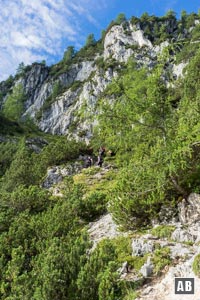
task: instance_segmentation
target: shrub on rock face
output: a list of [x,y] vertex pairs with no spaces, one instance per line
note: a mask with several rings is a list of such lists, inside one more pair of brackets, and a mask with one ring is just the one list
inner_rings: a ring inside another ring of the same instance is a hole
[[154,266],[154,271],[157,275],[161,270],[163,270],[165,266],[170,265],[171,261],[170,254],[170,249],[167,247],[159,249],[157,249],[155,250],[154,255],[152,261]]
[[125,21],[126,21],[126,17],[124,13],[120,13],[117,17],[115,21],[117,25],[119,25]]
[[200,277],[200,254],[199,254],[195,257],[192,267],[193,271],[195,274],[196,275],[199,277]]
[[160,238],[170,238],[171,236],[171,235],[175,229],[175,227],[173,226],[161,225],[159,226],[158,226],[152,229],[152,234]]

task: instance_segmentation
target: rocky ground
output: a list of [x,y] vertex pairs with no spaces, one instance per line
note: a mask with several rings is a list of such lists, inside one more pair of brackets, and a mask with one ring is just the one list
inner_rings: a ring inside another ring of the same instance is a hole
[[[126,260],[118,271],[122,280],[133,281],[137,281],[141,283],[138,289],[138,295],[137,300],[185,300],[189,299],[194,300],[199,300],[200,290],[200,280],[194,273],[192,267],[195,256],[200,253],[200,194],[191,193],[187,199],[183,199],[179,204],[178,209],[178,213],[175,218],[172,213],[166,206],[162,211],[162,222],[158,223],[142,234],[135,232],[121,232],[118,227],[114,222],[111,214],[107,213],[94,222],[89,223],[88,227],[88,231],[90,238],[93,243],[93,250],[100,240],[107,238],[113,239],[119,236],[124,236],[131,237],[132,243],[132,257],[145,257],[146,261],[143,265],[140,270],[134,270]],[[81,162],[76,162],[71,165],[60,167],[54,167],[48,170],[47,176],[44,181],[43,186],[52,190],[55,195],[62,196],[62,183],[65,176],[74,175],[75,182],[84,182],[89,186],[89,191],[95,186],[104,183],[108,176],[114,169],[109,165],[102,168],[83,169]],[[174,283],[175,277],[195,278],[195,295],[175,295],[174,290]],[[166,251],[167,259],[165,264],[166,255],[160,257],[161,261],[156,262],[155,258],[159,251],[163,255],[161,251]],[[171,216],[171,221],[167,219]],[[161,264],[160,269],[158,264]]]
[[[144,257],[147,254],[147,258],[145,263],[138,272],[129,266],[128,262],[124,262],[119,271],[123,280],[143,282],[142,286],[138,290],[138,296],[136,300],[185,300],[189,299],[194,300],[198,300],[200,293],[200,280],[194,273],[192,267],[196,255],[200,253],[200,249],[199,245],[200,241],[200,195],[192,193],[188,198],[186,203],[184,199],[179,205],[179,214],[177,220],[166,224],[157,224],[147,233],[132,238],[132,256]],[[92,224],[88,232],[95,245],[104,238],[114,238],[122,233],[118,231],[117,227],[113,221],[112,216],[108,214]],[[195,282],[195,291],[194,295],[178,295],[174,293],[175,281],[175,277],[190,278],[194,278]],[[169,256],[170,262],[164,266],[162,268],[158,273],[154,273],[157,267],[153,261],[157,249],[169,249]],[[125,234],[130,235],[130,233],[123,233]]]
[[98,243],[99,242],[103,239],[108,238],[112,239],[117,237],[121,235],[126,235],[126,233],[122,233],[114,222],[112,218],[111,214],[107,213],[109,214],[107,214],[103,216],[98,220],[89,224],[89,228],[88,231],[90,238],[93,243],[93,249],[95,248]]

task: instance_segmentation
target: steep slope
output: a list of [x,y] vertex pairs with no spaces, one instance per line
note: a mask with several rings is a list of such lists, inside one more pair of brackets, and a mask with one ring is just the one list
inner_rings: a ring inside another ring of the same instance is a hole
[[[83,139],[89,141],[92,135],[93,128],[93,124],[96,124],[96,120],[91,118],[96,111],[96,104],[109,83],[120,74],[120,70],[125,69],[129,58],[135,61],[140,68],[143,64],[149,68],[153,68],[157,62],[157,60],[164,48],[173,48],[171,43],[176,39],[181,39],[182,44],[188,39],[193,25],[198,25],[197,16],[193,17],[193,22],[188,30],[180,29],[182,25],[181,21],[177,21],[173,15],[172,16],[154,19],[149,18],[140,20],[135,18],[118,25],[114,24],[108,28],[106,33],[102,40],[97,43],[98,46],[92,46],[83,48],[71,61],[66,63],[63,61],[56,65],[49,68],[42,64],[35,63],[31,66],[26,67],[23,74],[17,76],[12,83],[1,83],[0,89],[3,96],[4,103],[10,88],[14,85],[22,84],[26,96],[26,100],[24,104],[23,118],[30,116],[37,124],[42,131],[48,132],[54,134],[74,136],[79,139]],[[168,70],[172,71],[172,76],[177,77],[181,74],[184,64],[175,66],[172,60],[168,66]],[[165,29],[165,34],[158,30],[159,27]],[[176,53],[171,51],[171,56]]]
[[[171,13],[159,18],[145,14],[139,19],[134,17],[120,24],[113,21],[97,43],[84,47],[67,61],[65,54],[62,61],[50,68],[39,62],[26,67],[15,76],[0,84],[0,99],[3,117],[0,116],[0,258],[0,299],[71,300],[140,300],[161,299],[170,300],[174,298],[174,276],[194,277],[196,285],[194,300],[199,295],[200,262],[199,246],[200,206],[200,124],[199,120],[200,56],[199,16],[195,14],[187,15],[178,20]],[[95,165],[100,145],[106,148],[102,168],[96,165],[85,169],[85,160],[91,155]],[[32,125],[33,120],[41,129],[53,135],[38,131]],[[88,147],[82,141],[90,142]]]
[[[153,298],[160,300],[161,298],[166,300],[177,299],[182,300],[183,295],[174,295],[174,277],[190,277],[195,279],[195,294],[193,299],[198,299],[199,289],[199,277],[193,272],[195,261],[198,265],[198,257],[200,252],[199,247],[200,196],[199,194],[190,194],[187,200],[187,205],[185,199],[179,202],[178,209],[178,213],[168,207],[163,207],[160,213],[160,221],[155,224],[150,228],[144,231],[121,231],[113,220],[111,213],[105,213],[100,217],[101,209],[97,208],[101,202],[94,204],[84,205],[84,201],[88,201],[87,195],[100,192],[98,191],[109,193],[109,188],[115,187],[118,170],[116,168],[114,174],[111,166],[108,168],[105,163],[103,168],[93,167],[88,169],[76,170],[77,174],[73,175],[75,184],[83,184],[85,195],[83,199],[82,209],[86,210],[82,213],[82,217],[87,218],[92,215],[95,216],[95,210],[99,210],[93,221],[88,224],[88,232],[92,245],[90,252],[90,256],[98,246],[109,240],[110,245],[120,244],[121,248],[117,250],[119,257],[117,259],[120,266],[117,270],[120,280],[129,283],[127,284],[136,283],[136,288],[129,290],[129,298],[122,298],[124,299],[149,300]],[[62,197],[65,188],[65,184],[61,178],[58,186],[56,175],[54,185],[49,185],[48,188],[52,188],[55,194]],[[123,243],[131,244],[125,247]],[[64,178],[70,175],[65,173]],[[104,180],[110,178],[109,182]],[[46,178],[50,178],[49,173]],[[185,295],[183,299],[188,299]]]

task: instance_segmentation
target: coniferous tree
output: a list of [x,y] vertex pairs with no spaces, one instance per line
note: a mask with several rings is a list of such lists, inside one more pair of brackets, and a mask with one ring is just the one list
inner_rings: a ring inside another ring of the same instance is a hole
[[12,93],[9,95],[8,96],[5,103],[3,107],[3,114],[9,119],[15,121],[19,121],[23,111],[24,107],[24,103],[26,99],[26,98],[25,94],[23,90],[23,86],[21,84],[17,84],[19,85],[14,86]]
[[124,13],[120,13],[117,17],[115,21],[117,25],[118,24],[119,25],[125,21],[126,21],[126,17]]
[[32,174],[32,169],[31,152],[27,147],[25,141],[25,139],[22,139],[19,144],[18,149],[10,166],[7,170],[2,181],[3,188],[7,191],[11,192],[15,189],[20,185],[23,185],[28,187],[29,185],[34,184],[35,178],[34,179],[34,174]]
[[70,62],[75,55],[75,51],[74,46],[68,46],[66,51],[64,53],[63,59],[64,63],[70,63]]
[[22,62],[21,62],[18,67],[16,73],[18,75],[23,75],[25,68],[25,64]]
[[94,46],[96,44],[96,40],[95,39],[94,34],[89,34],[86,40],[85,46],[87,47]]

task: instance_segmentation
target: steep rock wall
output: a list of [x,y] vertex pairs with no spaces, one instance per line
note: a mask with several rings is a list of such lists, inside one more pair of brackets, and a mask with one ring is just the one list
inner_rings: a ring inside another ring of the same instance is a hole
[[[164,42],[159,45],[154,46],[151,41],[146,38],[144,33],[139,24],[134,25],[130,22],[126,22],[119,25],[112,26],[105,36],[103,53],[97,53],[93,60],[88,59],[71,65],[68,70],[56,77],[51,73],[51,69],[41,64],[35,63],[24,75],[14,82],[14,84],[22,83],[27,97],[23,117],[30,116],[39,127],[42,130],[53,134],[66,135],[87,141],[91,139],[93,125],[97,123],[94,117],[91,121],[90,115],[95,116],[96,110],[96,105],[102,93],[113,78],[117,76],[120,69],[128,60],[131,56],[137,62],[138,66],[146,65],[150,69],[156,65],[158,55],[163,48],[168,46],[169,42]],[[53,92],[54,86],[58,83],[64,88],[60,94],[47,103]],[[171,69],[177,77],[181,76],[184,65],[176,66],[172,64]],[[5,88],[1,83],[0,90]],[[103,64],[99,64],[99,58]],[[82,112],[84,106],[84,115]]]

